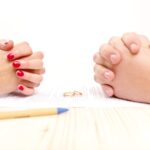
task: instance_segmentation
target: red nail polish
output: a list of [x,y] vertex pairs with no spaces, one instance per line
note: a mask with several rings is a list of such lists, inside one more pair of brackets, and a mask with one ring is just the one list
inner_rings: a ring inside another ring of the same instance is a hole
[[24,88],[21,84],[19,87],[18,85],[18,90],[23,91],[24,89]]
[[13,64],[12,64],[14,68],[19,68],[21,64],[20,63],[19,61],[14,61]]
[[24,72],[20,70],[19,70],[16,72],[17,76],[22,77],[24,76]]
[[14,59],[14,55],[11,53],[10,52],[7,56],[7,60],[9,60],[10,61]]

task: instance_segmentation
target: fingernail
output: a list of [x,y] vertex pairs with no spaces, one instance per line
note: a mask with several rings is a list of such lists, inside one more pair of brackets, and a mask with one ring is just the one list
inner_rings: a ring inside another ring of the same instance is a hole
[[132,51],[133,52],[137,52],[138,48],[138,45],[134,43],[133,42],[130,46],[130,48]]
[[17,89],[21,91],[25,90],[23,89],[25,88],[21,85],[19,85]]
[[14,59],[14,55],[11,53],[10,52],[7,56],[7,60],[9,60],[10,61]]
[[104,78],[108,80],[111,80],[110,76],[110,72],[109,71],[105,71],[107,72],[104,72]]
[[116,64],[118,62],[117,57],[117,55],[116,54],[112,54],[110,55],[110,59],[112,63],[112,64]]
[[20,77],[23,77],[24,76],[24,72],[20,70],[17,70],[16,75]]
[[113,91],[109,89],[104,89],[105,94],[110,97],[113,96]]
[[21,64],[20,63],[19,61],[14,61],[12,64],[14,68],[19,68]]

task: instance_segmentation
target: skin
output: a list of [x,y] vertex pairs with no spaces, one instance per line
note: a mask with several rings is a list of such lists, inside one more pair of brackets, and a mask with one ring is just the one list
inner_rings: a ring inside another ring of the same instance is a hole
[[[1,72],[0,77],[1,75],[0,82],[1,82],[0,89],[0,95],[6,94],[9,93],[14,92],[19,89],[22,94],[26,95],[30,95],[34,93],[34,88],[40,85],[41,82],[43,77],[42,78],[42,74],[46,71],[45,70],[43,67],[43,60],[42,62],[43,57],[43,53],[41,52],[32,53],[32,49],[31,48],[27,42],[23,42],[18,44],[14,46],[13,41],[7,41],[7,42],[4,40],[0,41],[0,62],[1,66],[0,71]],[[20,63],[20,67],[16,68],[13,67],[12,62],[13,64],[16,60]],[[11,61],[6,59],[7,57],[10,53],[14,55],[14,57]],[[22,72],[23,70],[24,76],[18,76],[17,72],[21,70]],[[20,88],[18,87],[22,86],[24,90],[20,90]]]
[[[98,79],[98,83],[100,83],[102,87],[103,90],[107,96],[113,96],[114,94],[114,90],[112,86],[110,86],[109,81],[110,81],[114,80],[116,75],[115,72],[114,72],[106,66],[104,64],[102,65],[101,61],[102,59],[106,61],[104,62],[108,62],[112,65],[117,65],[121,62],[122,58],[122,57],[118,50],[117,52],[115,49],[108,47],[110,48],[105,47],[104,49],[105,45],[104,43],[100,48],[100,51],[96,53],[95,54],[93,57],[94,63],[95,61],[95,66],[94,68],[99,66],[99,67],[103,68],[100,72],[98,78],[96,74],[96,72],[94,77],[97,82]],[[130,54],[134,55],[138,54],[139,51],[141,47],[141,42],[137,34],[132,32],[128,33],[124,33],[122,37],[120,37],[121,40],[128,49],[130,53]],[[117,38],[116,37],[112,37],[110,41],[113,39]],[[102,46],[104,48],[102,52],[101,50]],[[107,72],[109,72],[109,80],[108,78],[108,74]],[[106,76],[105,75],[106,72]],[[102,55],[99,55],[100,54]]]
[[0,72],[0,95],[6,94],[9,93],[16,91],[17,87],[18,83],[19,85],[19,80],[16,76],[14,69],[12,67],[11,62],[8,62],[5,58],[6,52],[4,51],[0,51],[0,66],[1,64],[0,70],[1,74]]
[[[110,92],[106,93],[110,96],[114,95],[117,97],[134,101],[142,102],[146,103],[150,103],[150,93],[149,95],[150,88],[149,83],[150,85],[150,80],[149,76],[150,70],[150,64],[149,60],[150,50],[150,45],[149,47],[150,42],[145,36],[137,35],[136,39],[137,38],[138,38],[140,42],[140,52],[138,49],[138,55],[132,55],[126,45],[121,38],[117,37],[116,37],[112,39],[106,44],[101,47],[101,53],[97,53],[94,57],[95,63],[96,61],[95,68],[95,79],[96,81],[104,86],[109,86],[107,87],[113,89],[113,93]],[[118,63],[114,64],[113,64],[109,61],[106,58],[106,54],[110,54],[112,52],[119,53],[120,59]]]

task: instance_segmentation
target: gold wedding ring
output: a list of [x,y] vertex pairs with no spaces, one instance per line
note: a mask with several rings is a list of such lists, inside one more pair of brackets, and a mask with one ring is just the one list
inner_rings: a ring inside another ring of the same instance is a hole
[[77,91],[73,91],[69,92],[64,92],[64,97],[69,97],[82,96],[83,94],[81,92]]

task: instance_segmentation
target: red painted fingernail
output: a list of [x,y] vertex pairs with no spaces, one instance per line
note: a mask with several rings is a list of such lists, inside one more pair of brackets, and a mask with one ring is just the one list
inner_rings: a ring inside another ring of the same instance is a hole
[[25,88],[21,85],[19,85],[18,88],[18,90],[23,91],[24,89]]
[[14,68],[19,68],[21,64],[20,63],[19,61],[14,61],[13,64],[12,64]]
[[24,72],[20,70],[19,69],[16,73],[17,76],[22,77],[24,76]]
[[14,55],[11,53],[10,52],[7,56],[7,60],[9,60],[10,61],[14,59]]

